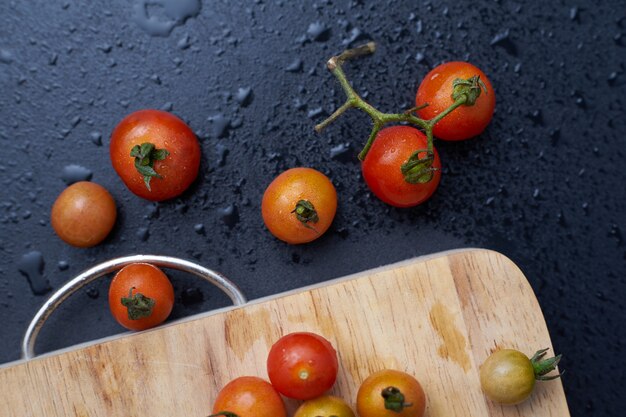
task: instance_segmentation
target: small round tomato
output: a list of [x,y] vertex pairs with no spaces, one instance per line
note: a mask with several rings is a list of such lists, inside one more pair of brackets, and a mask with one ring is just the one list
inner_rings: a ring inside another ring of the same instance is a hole
[[56,233],[62,240],[71,245],[82,248],[95,246],[104,240],[113,228],[117,215],[115,200],[104,187],[94,183],[83,181],[72,184],[66,188],[57,198],[51,210],[51,224]]
[[115,319],[123,326],[131,330],[144,330],[155,326],[163,322],[169,315],[173,307],[174,299],[174,293],[172,285],[169,279],[159,268],[147,263],[135,263],[126,266],[117,273],[110,284],[109,293],[109,307]]
[[330,343],[323,337],[313,333],[303,332],[298,332],[285,335],[273,345],[268,355],[267,364],[268,375],[273,386],[282,394],[288,397],[303,400],[311,399],[319,396],[331,388],[337,378],[338,366],[337,353]]
[[[427,148],[427,138],[422,132],[415,128],[406,126],[392,126],[381,130],[377,135],[373,144],[362,163],[362,170],[365,181],[372,192],[382,201],[393,206],[404,208],[418,205],[430,198],[437,188],[441,177],[441,163],[436,149],[434,149],[434,156],[430,168],[425,167],[422,175],[418,181],[411,179],[407,180],[407,176],[402,170],[403,164],[407,163],[415,151]],[[426,151],[417,155],[421,158],[426,157]]]
[[212,417],[216,417],[220,416],[227,417],[286,417],[287,415],[284,404],[280,396],[272,386],[266,381],[257,377],[245,376],[234,379],[221,389],[214,404]]
[[475,76],[479,76],[479,80],[484,83],[485,91],[481,91],[480,95],[473,105],[462,105],[446,116],[434,126],[433,133],[437,138],[454,141],[467,139],[479,135],[487,126],[492,118],[495,106],[495,93],[489,79],[480,69],[467,62],[449,62],[437,66],[425,76],[418,89],[416,96],[416,106],[429,105],[418,111],[419,118],[432,119],[452,105],[454,101],[452,97],[453,91],[453,82],[457,79],[467,80]]
[[508,349],[502,349],[491,354],[480,368],[480,376],[481,386],[485,394],[493,401],[507,405],[513,405],[524,401],[530,396],[534,388],[536,380],[550,380],[560,377],[560,374],[550,376],[546,375],[555,370],[560,360],[561,355],[547,359],[543,359],[548,349],[539,350],[531,359],[518,350]]
[[293,244],[307,243],[316,239],[326,232],[334,218],[337,206],[337,196],[335,188],[329,179],[322,173],[314,169],[301,167],[287,170],[274,179],[265,191],[262,202],[262,216],[266,226],[275,237],[288,243]]
[[420,383],[412,376],[404,372],[393,370],[382,370],[371,375],[361,384],[357,396],[357,412],[360,417],[422,417],[425,411],[426,397]]
[[296,410],[294,417],[355,417],[355,414],[345,401],[335,396],[326,395],[306,401]]
[[138,196],[153,201],[160,201],[170,199],[181,194],[190,186],[197,176],[199,168],[201,152],[199,142],[190,128],[179,118],[167,112],[156,110],[141,110],[128,115],[117,125],[112,134],[110,144],[110,156],[113,167],[127,187]]

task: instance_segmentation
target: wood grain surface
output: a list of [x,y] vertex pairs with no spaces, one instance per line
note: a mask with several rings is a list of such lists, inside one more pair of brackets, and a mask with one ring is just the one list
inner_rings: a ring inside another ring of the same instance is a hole
[[[203,417],[210,413],[213,401],[222,386],[237,376],[255,375],[267,378],[265,363],[269,348],[280,336],[293,331],[312,331],[327,337],[338,350],[340,362],[339,376],[333,392],[354,405],[358,385],[371,373],[384,368],[399,369],[415,375],[421,382],[427,394],[427,417],[506,416],[570,416],[560,380],[538,383],[532,399],[516,407],[502,407],[487,400],[481,392],[478,373],[479,366],[493,350],[499,347],[516,348],[530,355],[540,348],[552,347],[543,316],[534,294],[522,272],[509,259],[498,253],[484,250],[466,250],[431,257],[415,259],[331,282],[324,285],[257,301],[236,309],[198,316],[142,333],[128,335],[24,362],[0,369],[0,415],[5,416],[87,416],[91,417],[166,416]],[[294,410],[298,403],[287,400],[289,410]]]

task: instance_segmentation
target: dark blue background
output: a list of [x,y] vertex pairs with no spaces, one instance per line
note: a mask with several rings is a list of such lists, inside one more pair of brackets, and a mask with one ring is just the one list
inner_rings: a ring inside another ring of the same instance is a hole
[[[192,259],[226,274],[239,284],[252,299],[423,254],[465,246],[487,247],[508,255],[524,270],[540,300],[556,349],[563,353],[564,383],[572,416],[619,415],[624,403],[623,339],[626,254],[622,233],[626,227],[625,98],[626,23],[624,1],[591,2],[433,1],[204,1],[199,15],[174,28],[169,36],[151,36],[135,22],[133,6],[140,0],[98,2],[1,0],[0,5],[0,327],[0,363],[19,358],[19,338],[46,296],[34,295],[19,268],[25,254],[38,250],[44,259],[43,273],[30,270],[31,278],[55,289],[82,270],[111,257],[137,253],[167,254]],[[480,137],[461,143],[437,143],[444,165],[444,177],[434,198],[413,210],[392,209],[372,197],[362,180],[356,154],[369,133],[368,117],[352,111],[319,136],[312,126],[344,101],[343,95],[323,63],[354,40],[376,39],[380,48],[375,55],[349,65],[347,71],[358,90],[382,110],[410,108],[419,80],[436,64],[450,60],[470,60],[490,76],[497,95],[497,110],[491,125]],[[141,108],[164,108],[185,119],[199,136],[203,152],[201,175],[190,191],[173,201],[153,205],[129,193],[111,168],[107,149],[111,130],[126,114]],[[329,233],[311,245],[295,247],[278,242],[265,230],[259,211],[263,189],[281,170],[298,165],[314,166],[331,176],[340,196],[338,215]],[[104,245],[84,251],[67,246],[56,237],[49,224],[50,206],[65,186],[62,173],[69,164],[80,165],[111,192],[119,204],[119,221]],[[119,332],[107,309],[105,281],[71,298],[44,329],[37,349],[45,351]],[[172,316],[179,317],[229,304],[224,296],[186,276],[172,274],[179,301]],[[251,88],[251,102],[245,107],[236,101],[239,88]],[[159,19],[168,19],[163,8],[150,7],[148,11]]]

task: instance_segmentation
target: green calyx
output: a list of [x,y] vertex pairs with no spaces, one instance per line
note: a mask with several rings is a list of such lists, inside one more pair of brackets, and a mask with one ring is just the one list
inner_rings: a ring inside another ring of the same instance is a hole
[[319,221],[319,217],[313,205],[310,201],[306,200],[299,200],[296,204],[295,209],[290,213],[294,213],[296,217],[302,224],[308,228],[316,230],[307,223],[316,223]]
[[155,300],[151,298],[147,297],[140,293],[135,293],[133,296],[133,291],[136,288],[131,286],[128,297],[121,298],[121,304],[127,308],[128,314],[128,318],[131,320],[137,320],[148,317],[152,314],[153,308],[155,304]]
[[543,359],[546,355],[548,348],[537,351],[530,360],[534,370],[535,375],[535,379],[544,381],[556,379],[562,376],[562,372],[555,375],[548,376],[547,374],[555,370],[562,357],[560,354],[554,357],[546,359]]
[[[432,179],[434,172],[438,169],[431,166],[434,160],[434,154],[426,149],[421,149],[413,152],[406,162],[402,163],[401,170],[405,181],[411,184],[422,184],[427,183]],[[426,153],[426,157],[420,157],[421,153]]]
[[385,409],[394,411],[396,412],[400,412],[404,410],[404,408],[412,406],[412,403],[406,403],[404,394],[396,387],[391,386],[382,390],[381,394],[382,398],[383,396]]
[[483,90],[488,95],[486,84],[479,78],[478,74],[468,79],[455,79],[453,82],[453,88],[452,99],[455,101],[460,100],[464,95],[465,99],[462,105],[469,106],[473,106]]
[[220,411],[219,413],[213,414],[207,417],[221,417],[219,416],[226,417],[239,417],[238,415],[232,412],[226,411]]
[[143,176],[146,187],[151,191],[150,182],[152,177],[161,178],[161,175],[155,171],[154,166],[155,161],[160,161],[165,159],[170,153],[165,149],[157,149],[154,144],[147,142],[140,145],[136,145],[131,149],[130,156],[135,158],[134,165],[138,172]]

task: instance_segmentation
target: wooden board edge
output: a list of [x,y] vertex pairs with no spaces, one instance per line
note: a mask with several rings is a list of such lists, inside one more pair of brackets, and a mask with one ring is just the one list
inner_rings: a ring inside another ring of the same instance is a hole
[[[238,306],[232,305],[200,313],[174,320],[158,327],[141,332],[141,334],[154,331],[158,331],[167,327],[202,319],[206,317],[231,311],[300,293],[334,285],[351,280],[373,275],[392,269],[425,262],[439,258],[454,255],[460,255],[473,252],[480,252],[491,253],[504,258],[519,270],[516,264],[503,254],[489,249],[469,247],[464,248],[448,250],[420,256],[373,268],[314,284],[251,300],[245,304]],[[130,331],[84,342],[41,354],[31,360],[21,359],[0,364],[0,370],[37,360],[59,355],[69,352],[104,343],[139,334]]]

